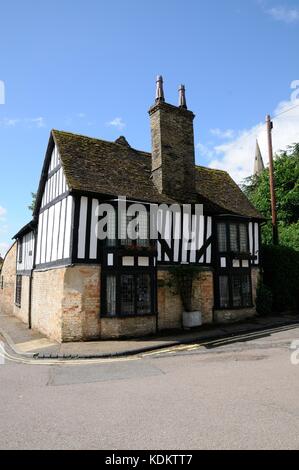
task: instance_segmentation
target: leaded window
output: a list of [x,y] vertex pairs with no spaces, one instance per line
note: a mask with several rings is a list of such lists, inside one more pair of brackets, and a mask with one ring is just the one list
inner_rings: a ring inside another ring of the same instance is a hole
[[15,299],[15,304],[20,307],[21,306],[21,302],[22,286],[22,277],[21,275],[17,275],[16,278],[16,282]]
[[142,272],[138,268],[128,272],[108,273],[105,278],[104,288],[105,290],[104,296],[105,300],[105,305],[103,305],[103,314],[111,317],[116,316],[124,316],[145,315],[154,313],[153,274]]
[[240,252],[244,253],[248,252],[248,242],[247,229],[247,225],[243,224],[240,224],[239,227],[240,246]]
[[248,239],[248,226],[245,222],[231,221],[220,221],[217,226],[218,256],[216,290],[218,294],[216,298],[216,305],[220,308],[244,308],[253,306],[252,305],[251,279],[249,246]]
[[226,224],[224,223],[219,223],[217,227],[218,241],[218,248],[220,252],[226,252],[227,250],[227,241],[226,228]]
[[120,292],[121,300],[121,315],[133,315],[135,312],[135,288],[134,275],[130,274],[121,275],[121,288]]
[[238,252],[238,235],[237,231],[238,227],[236,224],[229,224],[229,228],[230,244],[230,250],[234,252]]
[[22,263],[23,255],[23,243],[21,237],[18,242],[18,263]]
[[115,316],[116,312],[116,276],[114,275],[108,275],[107,278],[106,286],[107,298],[107,314],[110,316]]
[[247,224],[243,223],[232,223],[228,222],[228,223],[221,222],[217,224],[218,252],[227,252],[229,251],[237,253],[248,253],[248,228]]
[[224,275],[220,275],[222,276],[219,276],[219,297],[220,307],[223,308],[227,308],[229,305],[229,289],[228,276]]
[[150,275],[145,273],[141,274],[139,274],[136,278],[136,287],[137,293],[136,291],[137,297],[136,301],[137,303],[137,313],[140,314],[150,314],[151,312],[151,298],[150,279]]

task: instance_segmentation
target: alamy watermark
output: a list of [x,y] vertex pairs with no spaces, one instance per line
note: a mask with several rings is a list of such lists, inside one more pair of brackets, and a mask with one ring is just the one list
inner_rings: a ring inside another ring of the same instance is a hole
[[5,86],[4,81],[0,80],[0,105],[4,105],[5,103]]
[[5,362],[5,348],[4,343],[0,341],[0,365],[3,365]]
[[290,348],[293,352],[292,351],[290,359],[292,364],[293,365],[299,365],[299,339],[297,339],[292,341]]
[[162,239],[167,241],[174,240],[184,240],[187,250],[195,247],[199,239],[200,227],[203,216],[203,204],[184,204],[181,206],[178,204],[166,205],[168,204],[152,204],[146,205],[139,203],[128,203],[125,197],[119,196],[117,200],[113,203],[99,203],[94,209],[94,215],[97,220],[95,227],[95,231],[96,237],[100,240],[110,239],[127,240],[149,239],[154,240]]

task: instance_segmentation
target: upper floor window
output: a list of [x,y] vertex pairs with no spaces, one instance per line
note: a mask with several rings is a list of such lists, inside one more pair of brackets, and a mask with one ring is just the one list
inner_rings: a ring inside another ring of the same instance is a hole
[[217,224],[218,252],[226,252],[230,251],[238,253],[248,253],[248,228],[247,224],[243,223],[238,223],[232,222],[226,223],[222,222]]
[[21,237],[18,242],[18,263],[22,263],[23,255],[23,242]]

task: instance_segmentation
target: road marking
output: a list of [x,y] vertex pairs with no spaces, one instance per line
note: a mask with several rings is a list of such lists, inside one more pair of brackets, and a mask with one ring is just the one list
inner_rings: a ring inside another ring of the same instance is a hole
[[277,333],[291,329],[298,328],[298,325],[292,324],[294,325],[285,325],[276,327],[238,335],[233,335],[226,338],[204,341],[202,343],[178,345],[165,349],[161,349],[154,351],[124,357],[106,358],[82,359],[51,359],[25,358],[8,354],[4,347],[0,344],[0,356],[3,357],[9,361],[17,363],[41,365],[66,365],[70,366],[75,365],[84,365],[120,362],[135,361],[150,356],[166,354],[174,354],[179,352],[196,350],[204,346],[215,345],[215,346],[229,344],[232,342],[238,342],[238,340],[247,339],[259,339],[264,336],[273,333]]

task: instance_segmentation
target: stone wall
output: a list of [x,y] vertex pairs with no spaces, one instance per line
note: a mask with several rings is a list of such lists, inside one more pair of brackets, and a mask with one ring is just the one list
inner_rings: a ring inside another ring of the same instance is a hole
[[165,193],[174,197],[175,200],[193,200],[195,189],[195,159],[194,140],[193,123],[194,115],[191,111],[168,104],[169,103],[161,102],[152,107],[149,111],[151,122],[152,164],[152,174],[153,182],[160,193]]
[[30,276],[26,275],[27,276],[23,275],[22,278],[21,299],[21,306],[17,306],[14,302],[13,307],[14,309],[13,314],[25,323],[29,324],[29,311],[30,289]]
[[16,270],[16,243],[14,243],[9,250],[5,256],[1,272],[1,276],[3,276],[3,289],[0,289],[0,310],[2,314],[11,315],[14,313],[15,288]]

